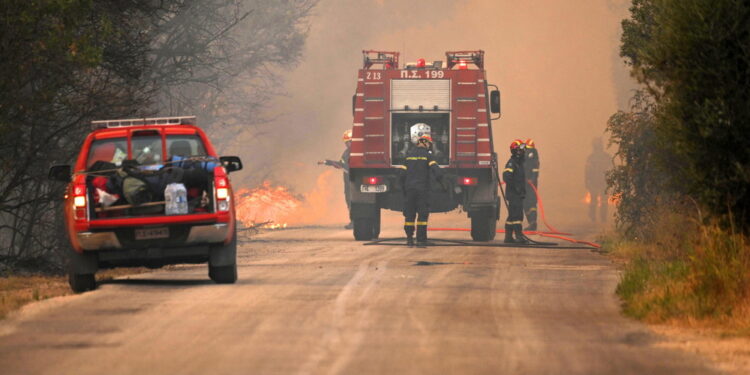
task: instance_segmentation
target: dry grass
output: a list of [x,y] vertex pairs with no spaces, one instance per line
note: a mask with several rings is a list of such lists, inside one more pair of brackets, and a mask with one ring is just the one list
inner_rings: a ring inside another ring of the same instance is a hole
[[[54,297],[68,295],[73,293],[68,286],[67,277],[63,276],[33,275],[12,276],[0,277],[0,319],[4,318],[10,313],[29,303]],[[146,268],[120,268],[118,269],[105,270],[97,273],[97,281],[111,280],[116,277],[130,274],[146,272]]]
[[750,336],[750,243],[745,236],[723,229],[716,225],[700,225],[682,215],[664,215],[662,222],[656,224],[655,237],[647,241],[627,241],[620,239],[610,239],[607,246],[613,256],[625,264],[621,280],[616,292],[622,298],[624,312],[628,315],[652,323],[666,323],[677,326],[706,329],[730,336]]

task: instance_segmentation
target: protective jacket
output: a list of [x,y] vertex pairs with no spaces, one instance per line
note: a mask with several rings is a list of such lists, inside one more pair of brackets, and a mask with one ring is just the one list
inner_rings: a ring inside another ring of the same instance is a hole
[[503,170],[503,179],[506,185],[506,198],[509,200],[516,198],[520,198],[521,201],[525,197],[526,185],[526,180],[523,162],[523,159],[516,157],[511,157],[506,164]]
[[410,190],[429,191],[431,186],[431,171],[435,178],[440,178],[444,174],[434,159],[432,154],[428,149],[419,147],[412,147],[407,154],[405,164],[406,169],[404,187],[406,191]]
[[538,187],[538,180],[540,164],[539,154],[538,150],[534,147],[528,147],[526,150],[524,159],[523,163],[525,172],[525,177],[533,183],[535,187]]

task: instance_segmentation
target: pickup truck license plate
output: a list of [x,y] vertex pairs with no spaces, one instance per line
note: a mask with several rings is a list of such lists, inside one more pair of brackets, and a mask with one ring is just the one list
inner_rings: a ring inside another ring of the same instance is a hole
[[169,238],[169,228],[165,227],[159,228],[153,228],[135,229],[135,240],[143,240],[154,239]]
[[361,185],[361,192],[364,193],[379,193],[386,192],[387,190],[387,185],[381,184],[383,185]]

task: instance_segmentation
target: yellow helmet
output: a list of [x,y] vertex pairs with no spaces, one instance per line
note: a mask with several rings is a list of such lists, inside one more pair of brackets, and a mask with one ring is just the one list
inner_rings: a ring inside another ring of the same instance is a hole
[[342,138],[342,139],[344,142],[351,141],[352,135],[352,131],[353,130],[349,129],[345,131],[344,132]]

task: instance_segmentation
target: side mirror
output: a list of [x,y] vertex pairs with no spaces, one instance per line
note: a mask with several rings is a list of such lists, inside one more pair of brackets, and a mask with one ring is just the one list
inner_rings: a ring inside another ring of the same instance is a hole
[[219,158],[222,165],[226,169],[228,173],[241,170],[244,167],[239,157],[235,156],[223,156]]
[[501,111],[501,104],[500,91],[498,90],[493,90],[490,94],[490,108],[492,113],[497,114],[499,115]]
[[71,165],[57,165],[51,167],[48,174],[48,178],[51,180],[66,182],[69,182],[71,179]]

